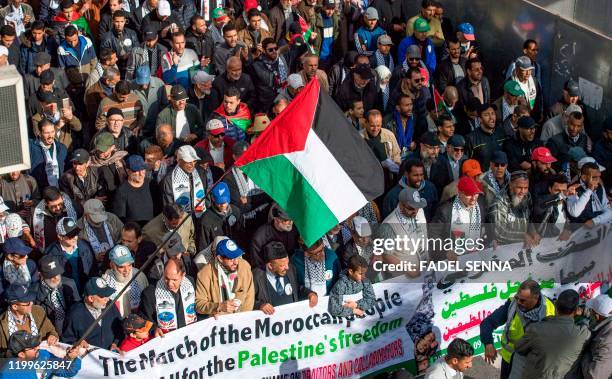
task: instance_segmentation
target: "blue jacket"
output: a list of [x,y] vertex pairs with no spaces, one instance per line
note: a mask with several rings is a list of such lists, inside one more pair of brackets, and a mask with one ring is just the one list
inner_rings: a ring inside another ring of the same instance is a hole
[[36,67],[34,64],[34,58],[38,52],[47,52],[51,57],[51,64],[55,66],[57,59],[57,50],[58,48],[57,41],[53,38],[45,36],[41,45],[35,45],[30,39],[26,39],[20,46],[20,53],[21,57],[19,63],[19,70],[23,75],[32,73]]
[[[101,325],[97,325],[85,340],[91,345],[105,349],[109,349],[114,342],[118,346],[124,337],[124,331],[122,323],[122,318],[116,306],[113,306],[103,317],[101,321]],[[84,303],[77,303],[71,307],[67,316],[64,331],[62,335],[63,341],[68,344],[73,344],[80,338],[94,321],[95,321],[91,313],[86,307]]]
[[[327,292],[329,293],[334,284],[339,279],[340,271],[341,273],[340,263],[336,253],[332,249],[325,248],[325,267],[326,273],[331,271],[332,276],[328,279],[326,281]],[[291,259],[291,263],[295,266],[298,282],[302,287],[305,283],[305,259],[304,250],[300,249],[296,249]]]
[[[89,243],[84,240],[80,239],[77,241],[78,257],[78,273],[79,281],[76,281],[79,291],[82,292],[82,288],[88,279],[97,275],[97,267],[93,251]],[[57,241],[45,248],[44,255],[51,255],[56,257],[58,261],[64,268],[64,276],[71,278],[73,278],[72,267],[67,258],[58,241]]]
[[[355,34],[355,42],[357,51],[361,54],[371,55],[377,48],[377,41],[379,36],[386,34],[386,31],[379,26],[377,26],[372,30],[367,29],[366,27],[362,26],[357,31]],[[366,51],[363,51],[362,44],[366,46]]]
[[59,64],[61,68],[74,67],[74,66],[79,67],[90,64],[93,60],[97,60],[96,53],[93,44],[89,38],[83,36],[79,36],[79,43],[77,47],[77,50],[71,46],[64,40],[61,43],[57,51]]
[[[58,357],[46,350],[41,349],[37,358],[36,361],[46,365],[58,362],[59,370],[47,370],[44,377],[45,379],[53,376],[64,377],[73,377],[77,375],[81,367],[81,359],[77,358],[73,361],[65,360]],[[26,363],[14,358],[7,360],[6,359],[0,371],[0,378],[5,379],[39,379],[35,369],[18,368],[17,363]]]
[[[425,54],[422,54],[422,60],[425,64],[431,77],[435,71],[437,63],[433,44],[430,38],[426,39],[427,46],[425,50]],[[412,36],[408,36],[403,39],[400,43],[398,49],[398,65],[402,65],[406,58],[406,53],[409,46],[414,45],[420,46],[417,40]]]
[[[29,170],[29,174],[35,178],[41,189],[49,185],[47,178],[45,160],[45,154],[37,139],[30,139],[29,144],[31,169]],[[63,144],[56,140],[55,142],[55,146],[57,150],[57,159],[59,167],[59,177],[61,177],[64,171],[64,168],[67,157],[67,149]]]

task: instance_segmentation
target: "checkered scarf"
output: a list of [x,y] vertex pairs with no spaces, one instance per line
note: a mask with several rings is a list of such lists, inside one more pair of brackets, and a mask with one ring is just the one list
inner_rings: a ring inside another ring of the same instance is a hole
[[19,330],[18,325],[23,325],[28,322],[30,327],[30,333],[35,336],[38,336],[39,334],[38,328],[34,319],[31,313],[25,316],[23,322],[19,322],[15,317],[12,311],[9,310],[7,313],[8,315],[8,324],[9,336],[18,331]]
[[31,275],[28,269],[27,264],[21,265],[17,267],[11,262],[7,259],[5,259],[3,264],[4,278],[11,284],[29,286],[31,279]]

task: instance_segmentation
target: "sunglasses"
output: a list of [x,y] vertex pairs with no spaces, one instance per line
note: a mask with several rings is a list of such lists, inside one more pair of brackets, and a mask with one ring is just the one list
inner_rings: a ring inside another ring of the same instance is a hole
[[507,163],[493,163],[493,166],[496,167],[506,167],[507,165]]
[[413,79],[416,83],[420,83],[424,81],[424,79],[422,78],[416,78],[418,79]]
[[418,61],[421,59],[419,58],[408,58],[409,61]]
[[216,135],[211,135],[215,138],[221,138],[225,136],[225,133],[220,133]]
[[278,50],[278,47],[274,47],[272,48],[268,48],[266,49],[268,53],[269,52],[274,52]]
[[456,152],[460,152],[464,151],[464,148],[462,147],[453,147],[453,150]]

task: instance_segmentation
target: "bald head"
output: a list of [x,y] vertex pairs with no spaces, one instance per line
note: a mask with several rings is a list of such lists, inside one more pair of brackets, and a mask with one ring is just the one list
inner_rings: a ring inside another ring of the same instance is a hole
[[445,101],[447,105],[452,107],[456,104],[459,99],[458,91],[456,87],[452,86],[447,86],[445,89],[443,96]]
[[171,124],[160,124],[157,129],[156,134],[156,138],[161,147],[166,147],[170,145],[172,143],[174,135]]
[[230,80],[235,81],[239,80],[242,74],[242,62],[240,58],[235,56],[231,56],[227,61],[226,66],[226,70],[227,76]]
[[169,259],[166,263],[164,270],[164,282],[169,290],[176,293],[180,289],[180,285],[184,277],[184,268],[181,260]]

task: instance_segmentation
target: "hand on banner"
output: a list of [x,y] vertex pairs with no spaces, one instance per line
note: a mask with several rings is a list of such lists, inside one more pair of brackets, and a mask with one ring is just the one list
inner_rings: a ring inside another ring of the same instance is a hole
[[357,316],[362,316],[364,315],[364,311],[358,308],[354,308],[356,309],[353,309],[353,314]]
[[228,300],[219,304],[218,311],[219,312],[231,313],[235,312],[238,308],[238,307],[232,300]]
[[588,220],[584,223],[585,228],[590,229],[594,227],[595,225],[592,219]]
[[492,365],[497,357],[497,351],[493,345],[488,343],[485,347],[485,360]]
[[67,357],[71,359],[72,360],[76,359],[79,355],[79,348],[70,348],[66,350],[67,356]]
[[571,236],[572,232],[569,230],[566,229],[562,231],[558,239],[561,241],[568,241]]
[[49,335],[49,337],[47,339],[47,344],[50,346],[56,345],[58,341],[58,339],[57,337],[53,335]]
[[312,292],[308,295],[309,305],[312,308],[316,306],[318,302],[318,296],[316,293]]
[[155,337],[159,337],[163,338],[165,334],[160,328],[157,328],[155,331],[154,335]]
[[343,306],[350,309],[354,309],[357,308],[357,303],[354,301],[346,301]]
[[269,315],[270,315],[274,314],[275,310],[273,306],[267,302],[260,307],[260,309],[264,314]]

